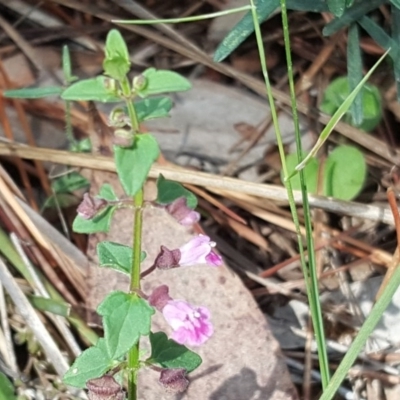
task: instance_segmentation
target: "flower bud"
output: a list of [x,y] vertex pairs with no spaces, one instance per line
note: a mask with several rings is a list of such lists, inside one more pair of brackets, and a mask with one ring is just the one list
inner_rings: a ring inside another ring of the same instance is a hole
[[179,249],[170,250],[166,247],[162,245],[159,253],[156,257],[154,264],[157,268],[162,269],[169,269],[174,268],[179,266],[179,262],[181,257],[181,253]]
[[165,207],[168,213],[180,223],[181,225],[186,226],[194,224],[200,220],[200,214],[187,206],[187,199],[184,197],[180,197]]
[[125,147],[131,147],[133,144],[134,136],[133,131],[121,128],[115,130],[113,139],[113,143],[118,146]]
[[116,107],[110,112],[109,119],[109,125],[114,127],[121,128],[129,124],[130,121],[128,117],[125,113],[124,109],[120,107]]
[[88,391],[88,396],[89,400],[124,400],[125,396],[124,392],[121,387],[111,375],[105,375],[99,378],[89,380],[86,384]]
[[133,78],[132,85],[134,91],[141,91],[145,89],[147,85],[148,81],[148,80],[143,74],[136,76]]
[[168,286],[164,285],[161,285],[153,290],[152,294],[149,296],[148,301],[151,306],[155,308],[159,311],[161,312],[163,309],[168,303],[168,302],[173,299],[169,296],[169,290]]
[[181,393],[185,391],[189,385],[189,381],[186,376],[186,369],[176,368],[178,369],[163,369],[160,374],[159,383],[165,388],[167,392],[172,393]]
[[93,218],[103,209],[107,206],[108,202],[104,199],[92,196],[88,193],[84,193],[82,201],[77,208],[77,212],[80,217],[88,220]]
[[112,93],[116,92],[117,89],[117,85],[116,80],[111,78],[105,77],[103,83],[104,81],[104,86],[107,91]]

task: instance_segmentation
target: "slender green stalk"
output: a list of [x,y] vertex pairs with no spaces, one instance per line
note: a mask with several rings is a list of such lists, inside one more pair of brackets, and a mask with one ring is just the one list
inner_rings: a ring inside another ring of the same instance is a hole
[[372,309],[364,323],[340,364],[320,399],[321,400],[329,400],[333,398],[343,380],[359,354],[365,345],[366,342],[378,323],[400,285],[400,265],[397,265],[395,270],[385,290]]
[[241,7],[231,9],[212,13],[182,18],[163,19],[145,20],[113,20],[112,22],[120,24],[125,24],[146,25],[160,23],[171,24],[189,22],[197,21],[219,17],[228,15],[239,12],[247,11],[251,9],[251,6],[246,5]]
[[[132,295],[137,296],[137,292],[140,288],[141,247],[142,239],[142,223],[143,201],[143,191],[141,188],[134,197],[133,201],[134,205],[134,221],[133,234],[132,257],[132,263],[130,281],[130,291]],[[139,340],[128,353],[128,400],[137,400],[137,374],[139,366]],[[126,99],[126,103],[131,124],[134,135],[140,131],[139,123],[134,105],[131,98],[131,90],[129,82],[127,78],[125,78],[121,85],[122,92]]]
[[[303,169],[300,174],[301,189],[305,223],[308,254],[308,268],[303,256],[301,263],[305,280],[310,280],[307,286],[312,321],[316,339],[321,375],[322,385],[325,389],[329,382],[329,362],[327,354],[326,344],[321,305],[319,300],[318,281],[316,270],[315,250],[314,246],[310,207],[308,199],[307,189]],[[295,130],[295,136],[298,160],[299,164],[302,160],[303,154],[297,108],[290,47],[290,40],[286,4],[286,0],[281,0],[281,10],[284,39],[291,100],[291,105]],[[299,243],[301,242],[300,227],[297,225]]]
[[134,209],[135,207],[134,215],[133,248],[133,256],[130,288],[131,292],[133,292],[140,288],[140,275],[141,253],[142,226],[143,218],[143,191],[141,188],[134,198]]

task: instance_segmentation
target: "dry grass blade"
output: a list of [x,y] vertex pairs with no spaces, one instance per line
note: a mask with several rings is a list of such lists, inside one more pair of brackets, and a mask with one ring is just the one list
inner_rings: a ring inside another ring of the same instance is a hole
[[[254,183],[232,178],[223,177],[196,171],[187,170],[176,167],[154,165],[150,172],[150,178],[157,178],[161,173],[168,179],[174,180],[186,184],[191,184],[209,188],[214,188],[228,191],[244,193],[262,198],[283,202],[287,202],[287,194],[285,189],[280,186]],[[31,147],[12,143],[0,143],[0,155],[16,156],[29,159],[43,160],[78,167],[116,172],[114,161],[110,158],[101,156],[73,153],[65,151]],[[393,225],[393,217],[388,207],[383,207],[339,200],[322,196],[308,196],[311,207],[320,208],[334,213],[378,221],[388,224]],[[295,204],[302,204],[301,192],[295,192]]]
[[14,278],[8,270],[4,262],[0,258],[0,278],[1,282],[16,306],[24,320],[34,334],[41,346],[47,358],[51,363],[59,375],[59,376],[63,376],[69,367],[69,366],[64,357],[61,353],[58,346],[55,342],[38,316],[30,303],[16,282]]
[[[61,268],[66,265],[65,261],[62,256],[47,238],[43,235],[41,231],[26,213],[24,209],[10,190],[1,177],[0,180],[0,194],[1,192],[0,203],[3,210],[9,210],[7,214],[14,217],[14,224],[19,224],[21,229],[25,232],[23,237],[28,239],[31,235],[38,244],[51,255],[51,256]],[[41,265],[48,278],[64,297],[69,302],[73,305],[77,303],[76,299],[72,296],[64,283],[60,280],[59,276],[55,271],[46,258],[36,246],[31,246],[31,250]],[[83,275],[76,281],[80,283],[75,287],[81,295],[84,297],[85,289]],[[64,271],[69,278],[71,275],[68,268],[64,268]],[[74,270],[78,271],[75,266]]]

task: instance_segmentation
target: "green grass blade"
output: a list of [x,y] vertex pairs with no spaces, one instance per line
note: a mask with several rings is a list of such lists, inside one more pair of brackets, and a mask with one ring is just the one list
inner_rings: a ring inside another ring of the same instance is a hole
[[[214,57],[214,61],[219,62],[223,61],[227,57],[245,40],[254,32],[253,16],[251,12],[248,12],[235,26],[223,40],[216,50]],[[288,9],[306,12],[323,12],[329,10],[324,0],[288,0],[286,5]],[[260,23],[268,19],[279,6],[279,0],[258,0],[255,4],[257,11],[257,18]]]
[[357,3],[345,11],[343,15],[340,18],[336,18],[325,26],[323,30],[323,36],[330,36],[335,33],[344,28],[357,21],[369,12],[378,8],[383,4],[386,3],[386,0],[370,0],[366,1],[362,1]]
[[[216,50],[214,57],[214,62],[221,62],[227,57],[248,37],[254,32],[253,16],[252,12],[248,12],[235,26],[223,40]],[[259,24],[269,18],[274,11],[279,7],[279,0],[260,0],[256,2],[257,12],[257,16]]]
[[376,23],[370,18],[365,16],[358,21],[358,22],[367,33],[382,47],[387,51],[389,51],[389,55],[395,60],[398,56],[400,52],[400,47],[398,43],[394,40]]
[[327,0],[328,5],[330,12],[334,14],[337,17],[341,17],[343,14],[346,8],[347,4],[347,0]]
[[[392,23],[392,38],[395,43],[400,43],[400,9],[396,6],[392,5],[391,9]],[[399,53],[391,55],[393,60],[394,66],[393,65],[394,70],[395,80],[397,88],[397,101],[400,102],[400,54]]]
[[[350,92],[355,89],[362,79],[363,72],[362,69],[362,58],[359,37],[359,30],[357,24],[352,24],[349,28],[347,47],[347,68],[349,87]],[[362,100],[363,88],[355,98],[353,103],[350,108],[353,124],[358,127],[363,122],[363,107]]]
[[[293,203],[291,207],[292,215],[295,222],[300,254],[301,264],[305,282],[315,336],[316,340],[321,374],[321,379],[323,388],[327,387],[330,374],[322,312],[319,296],[319,292],[317,270],[311,213],[308,197],[308,192],[305,178],[304,171],[300,171],[300,181],[305,224],[308,254],[308,266],[305,257],[297,214],[297,210]],[[301,161],[303,153],[299,121],[297,109],[296,96],[291,55],[289,29],[285,0],[281,0],[281,9],[284,40],[290,91],[292,112],[295,130],[295,136],[298,160]],[[286,160],[283,157],[282,162],[285,176],[287,176]],[[289,197],[294,197],[290,184],[287,188]]]
[[328,138],[330,134],[333,130],[336,124],[349,109],[351,105],[355,98],[362,88],[363,86],[386,56],[388,54],[389,50],[383,54],[370,70],[337,110],[323,130],[317,142],[313,148],[310,152],[299,165],[297,165],[293,174],[288,177],[293,177],[297,170],[298,171],[305,167],[311,158],[315,156],[318,151]]
[[248,5],[240,7],[212,13],[193,16],[181,18],[163,19],[137,20],[139,19],[133,20],[114,20],[111,22],[122,24],[147,25],[161,23],[166,24],[173,24],[180,23],[191,22],[209,19],[215,18],[228,15],[239,12],[248,11],[251,7]]
[[331,400],[359,354],[365,345],[366,341],[373,331],[381,318],[382,315],[390,303],[393,296],[400,285],[400,265],[398,265],[384,292],[372,309],[360,330],[340,364],[320,399],[321,400]]

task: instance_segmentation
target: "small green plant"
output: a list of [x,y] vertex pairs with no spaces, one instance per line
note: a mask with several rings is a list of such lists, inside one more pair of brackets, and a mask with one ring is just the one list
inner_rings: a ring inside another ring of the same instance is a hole
[[[366,177],[367,167],[363,153],[354,146],[342,145],[330,152],[324,164],[323,171],[321,188],[322,190],[320,194],[344,200],[352,200],[357,196],[363,187]],[[317,194],[318,184],[318,179],[320,164],[316,158],[312,158],[308,164],[304,167],[304,175],[306,182],[308,193]],[[286,159],[287,166],[290,173],[294,171],[298,163],[297,154],[289,154]],[[301,190],[301,184],[299,175],[295,175],[291,180],[292,188],[296,190]],[[284,176],[280,177],[284,182]],[[351,168],[348,167],[351,162]]]
[[[361,92],[361,121],[354,121],[350,109],[344,118],[345,121],[364,130],[364,131],[369,132],[376,128],[379,124],[382,118],[382,99],[379,90],[376,86],[369,84],[365,84],[363,89]],[[333,115],[349,95],[350,91],[349,82],[347,77],[339,77],[332,81],[325,90],[323,100],[320,106],[321,111],[325,112],[326,114]]]
[[[189,383],[186,376],[201,364],[201,358],[185,346],[198,346],[206,342],[213,333],[209,310],[204,307],[192,305],[183,300],[175,300],[170,296],[168,285],[155,287],[151,293],[144,293],[141,288],[141,280],[157,269],[168,269],[194,265],[201,263],[216,266],[221,265],[221,258],[213,250],[214,244],[207,236],[199,235],[176,250],[162,246],[150,269],[141,272],[141,264],[146,255],[141,246],[144,201],[143,187],[151,167],[159,155],[158,143],[152,134],[140,132],[140,123],[148,119],[168,116],[173,103],[163,93],[189,90],[191,86],[187,80],[175,72],[150,68],[131,80],[127,77],[131,67],[127,46],[118,30],[111,30],[107,36],[103,66],[104,74],[93,78],[77,81],[67,68],[66,88],[34,88],[9,91],[4,94],[10,97],[43,97],[49,94],[59,94],[64,101],[85,100],[116,103],[109,117],[109,124],[114,127],[114,155],[118,177],[128,198],[118,198],[110,185],[104,184],[97,196],[85,194],[73,224],[74,231],[83,233],[108,232],[114,211],[120,207],[130,207],[134,214],[134,233],[131,247],[105,241],[98,244],[97,251],[100,267],[110,268],[130,277],[129,292],[113,291],[98,305],[97,313],[103,317],[104,337],[78,357],[64,377],[64,383],[81,388],[87,387],[91,399],[107,390],[107,398],[124,399],[125,395],[121,383],[127,377],[128,400],[137,399],[137,373],[142,368],[152,368],[160,373],[159,381],[168,391],[183,392]],[[194,209],[197,205],[196,197],[181,185],[160,176],[157,181],[158,194],[156,204],[174,217],[180,224],[189,225],[199,220],[200,216]],[[161,312],[172,329],[171,339],[163,332],[151,332],[151,319],[156,310]],[[54,190],[60,193],[83,184],[77,174],[55,181]],[[139,349],[140,337],[147,337],[150,345],[150,354],[143,356]]]

